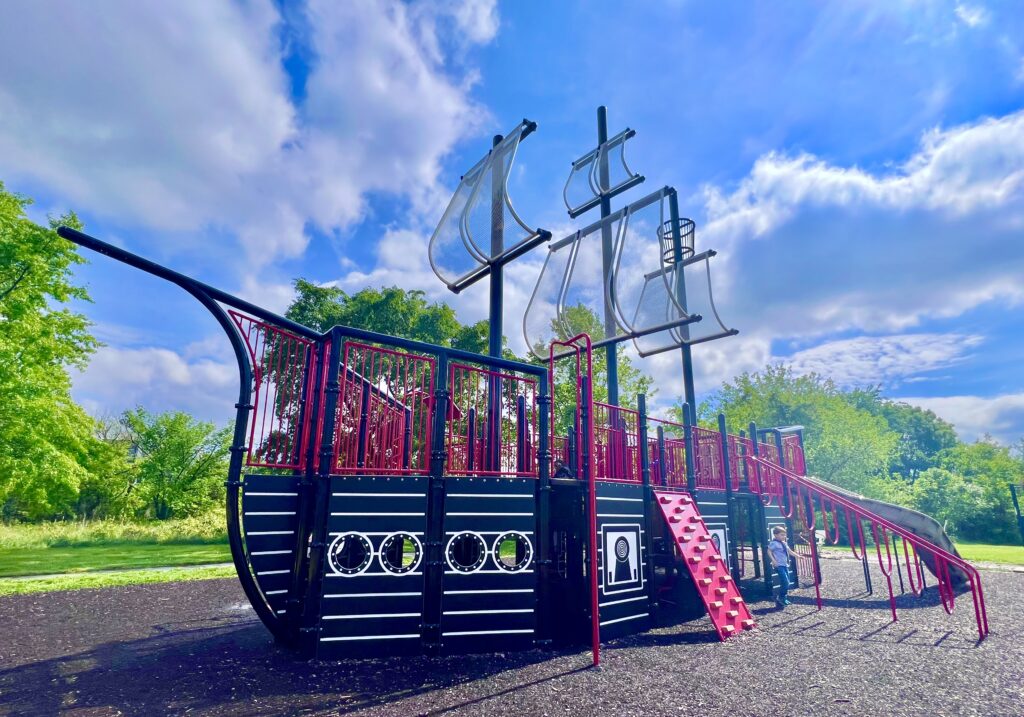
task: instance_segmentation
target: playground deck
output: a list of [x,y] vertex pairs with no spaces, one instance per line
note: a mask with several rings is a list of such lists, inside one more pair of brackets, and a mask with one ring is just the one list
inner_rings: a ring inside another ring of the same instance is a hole
[[0,626],[6,641],[0,656],[0,715],[13,714],[233,714],[500,715],[703,715],[1020,715],[1024,710],[1024,644],[1015,631],[1024,619],[1024,573],[984,571],[992,625],[991,637],[978,645],[969,610],[936,619],[937,596],[932,585],[928,599],[901,599],[898,623],[886,620],[887,595],[864,596],[860,564],[847,560],[829,560],[825,611],[815,611],[812,589],[797,590],[793,604],[783,612],[772,611],[768,602],[751,602],[761,631],[721,644],[706,616],[607,643],[603,668],[590,670],[589,652],[581,650],[432,658],[418,657],[309,663],[274,645],[234,579],[0,598]]

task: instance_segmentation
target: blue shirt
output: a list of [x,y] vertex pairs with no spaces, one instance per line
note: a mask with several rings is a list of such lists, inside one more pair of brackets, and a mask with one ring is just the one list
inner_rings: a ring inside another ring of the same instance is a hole
[[784,567],[789,565],[789,553],[785,544],[777,539],[773,539],[767,546],[770,553],[775,567],[783,566]]

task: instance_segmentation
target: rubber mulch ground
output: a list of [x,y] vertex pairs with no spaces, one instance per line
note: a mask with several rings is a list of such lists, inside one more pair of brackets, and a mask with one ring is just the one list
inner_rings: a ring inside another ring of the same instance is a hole
[[859,562],[828,560],[824,564],[826,608],[816,612],[811,589],[798,590],[786,611],[773,611],[768,602],[752,602],[761,630],[719,644],[705,618],[606,644],[602,669],[592,670],[587,651],[314,663],[300,661],[273,643],[232,579],[7,597],[0,600],[0,714],[51,715],[269,714],[466,715],[767,715],[1024,715],[1024,573],[983,571],[992,635],[978,645],[969,595],[960,596],[954,616],[945,615],[931,587],[923,599],[900,598],[900,622],[890,623],[880,575],[875,577],[875,596],[865,596]]

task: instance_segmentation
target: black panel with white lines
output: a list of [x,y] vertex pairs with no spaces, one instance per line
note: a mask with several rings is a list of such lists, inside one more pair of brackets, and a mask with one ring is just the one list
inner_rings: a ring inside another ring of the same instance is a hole
[[257,584],[271,608],[276,614],[283,615],[293,568],[296,537],[298,494],[297,489],[298,478],[289,476],[249,475],[244,477],[242,496],[242,523],[246,546]]
[[331,477],[331,486],[319,637],[317,655],[322,658],[362,655],[415,654],[422,650],[421,634],[424,581],[424,546],[426,523],[428,477]]
[[446,480],[444,531],[444,570],[442,582],[441,648],[447,654],[527,649],[533,646],[536,626],[537,544],[535,537],[536,480],[495,478],[450,478]]
[[634,484],[598,482],[596,496],[599,575],[599,611],[602,641],[651,628],[646,558],[648,536],[644,526],[643,486]]
[[728,526],[728,514],[726,498],[726,493],[722,491],[703,491],[697,490],[694,495],[698,509],[711,536],[715,549],[725,562],[727,567],[731,570],[728,542],[730,536]]

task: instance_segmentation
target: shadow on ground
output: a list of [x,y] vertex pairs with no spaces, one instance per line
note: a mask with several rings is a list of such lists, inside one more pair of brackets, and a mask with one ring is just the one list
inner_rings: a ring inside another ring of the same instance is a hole
[[[125,714],[149,715],[198,709],[207,714],[236,713],[240,702],[254,710],[280,707],[282,711],[329,710],[342,714],[484,679],[501,672],[551,660],[556,654],[541,651],[466,657],[379,659],[324,663],[302,660],[290,651],[272,644],[264,627],[257,620],[225,625],[214,619],[209,626],[182,628],[172,623],[153,626],[154,636],[133,641],[105,643],[87,651],[0,671],[0,714],[56,714],[68,710],[113,710]],[[464,706],[571,674],[575,669],[548,674],[491,695],[470,700]]]

